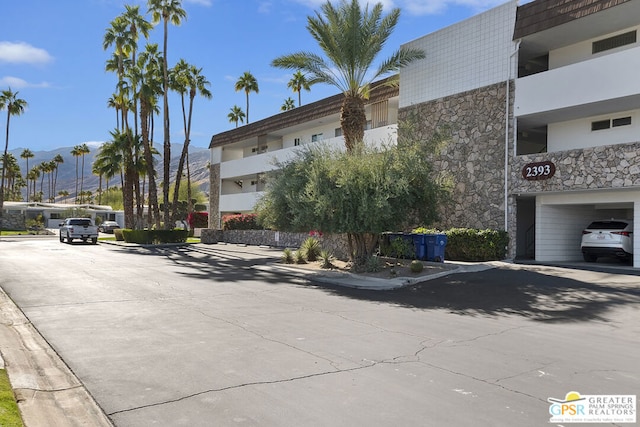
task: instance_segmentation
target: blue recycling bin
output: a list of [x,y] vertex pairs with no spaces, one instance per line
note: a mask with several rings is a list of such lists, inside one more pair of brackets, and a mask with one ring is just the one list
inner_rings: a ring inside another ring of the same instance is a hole
[[447,242],[447,238],[445,234],[425,234],[426,248],[426,260],[429,261],[440,262],[444,262],[445,256],[445,249]]
[[422,234],[411,234],[414,251],[414,255],[415,259],[421,260],[425,260],[427,255],[427,249],[426,236],[428,235]]

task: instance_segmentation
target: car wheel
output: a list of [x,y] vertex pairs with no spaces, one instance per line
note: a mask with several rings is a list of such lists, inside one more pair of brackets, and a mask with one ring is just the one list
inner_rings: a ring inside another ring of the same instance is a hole
[[587,253],[583,253],[583,255],[584,261],[589,262],[596,262],[597,260],[597,256],[592,254]]
[[66,241],[68,244],[72,243],[73,239],[70,237],[68,233],[67,233],[66,237]]
[[64,238],[62,234],[60,232],[59,236],[59,240],[61,243],[64,242]]
[[91,239],[92,244],[95,244],[93,245],[97,244],[98,239],[95,237]]

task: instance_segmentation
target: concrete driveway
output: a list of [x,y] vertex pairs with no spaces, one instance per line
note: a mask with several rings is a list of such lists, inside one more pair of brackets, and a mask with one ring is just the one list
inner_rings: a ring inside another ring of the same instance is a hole
[[115,426],[181,425],[344,426],[364,425],[379,426],[537,426],[549,423],[549,397],[562,397],[571,390],[586,394],[636,394],[640,380],[640,284],[637,276],[538,266],[507,265],[487,271],[453,275],[394,291],[368,291],[314,283],[254,266],[274,262],[280,252],[221,245],[194,245],[187,248],[132,249],[100,245],[65,245],[53,240],[0,242],[0,284],[80,381]]

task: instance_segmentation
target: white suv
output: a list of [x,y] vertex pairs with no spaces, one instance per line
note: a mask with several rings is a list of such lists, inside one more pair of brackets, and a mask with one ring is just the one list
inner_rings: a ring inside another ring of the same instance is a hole
[[600,256],[616,257],[623,261],[631,262],[633,253],[633,221],[629,220],[611,219],[609,220],[601,220],[592,222],[582,233],[581,249],[585,261],[590,262],[595,262]]

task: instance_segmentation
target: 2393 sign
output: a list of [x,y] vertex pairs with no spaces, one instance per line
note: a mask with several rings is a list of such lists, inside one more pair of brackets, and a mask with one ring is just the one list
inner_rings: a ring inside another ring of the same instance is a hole
[[524,179],[529,180],[545,180],[550,178],[554,176],[555,172],[555,164],[549,161],[545,161],[541,162],[530,163],[525,165],[522,170],[522,175]]

